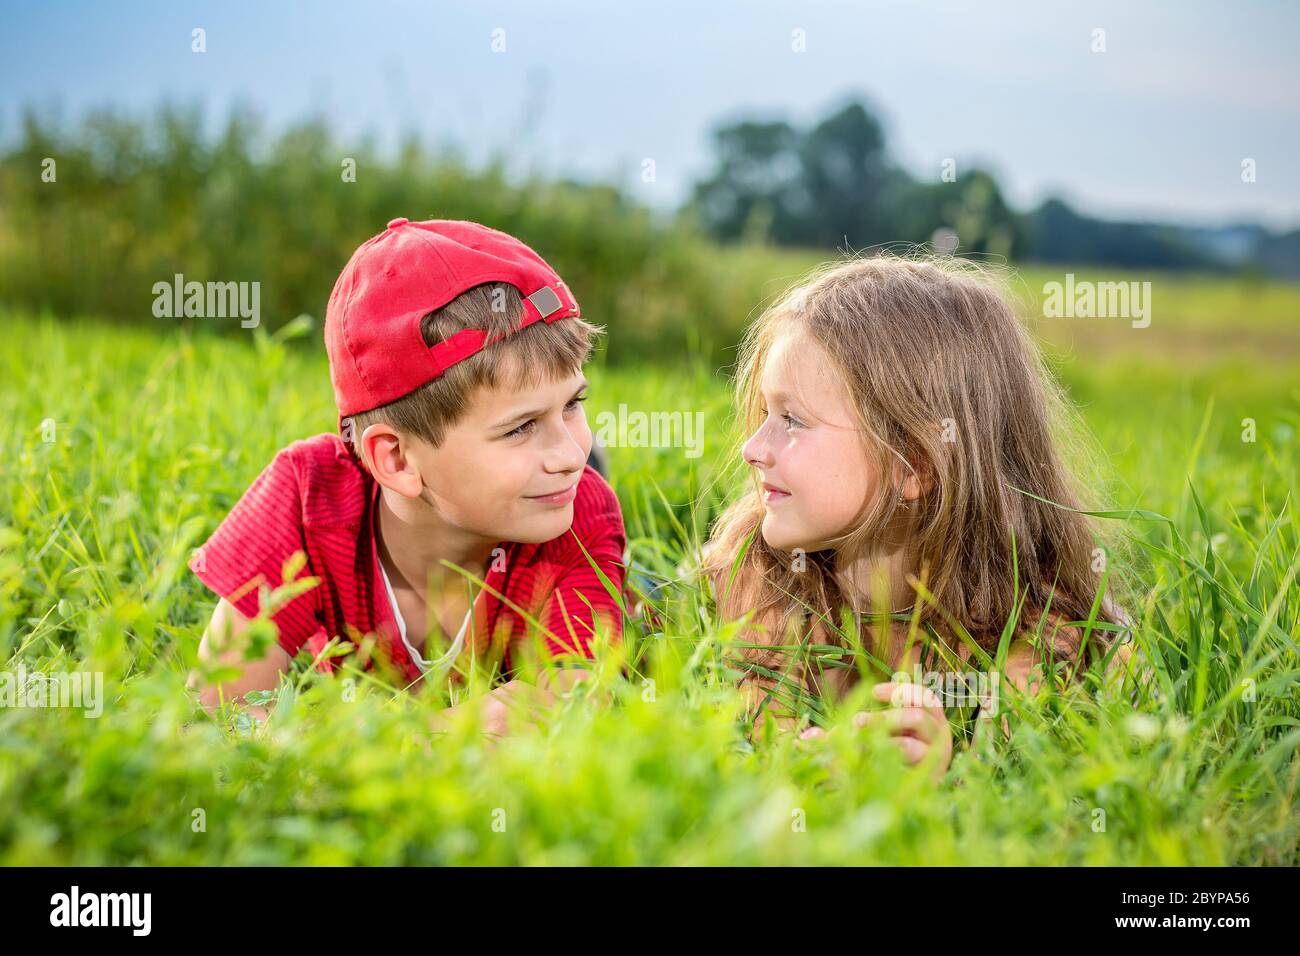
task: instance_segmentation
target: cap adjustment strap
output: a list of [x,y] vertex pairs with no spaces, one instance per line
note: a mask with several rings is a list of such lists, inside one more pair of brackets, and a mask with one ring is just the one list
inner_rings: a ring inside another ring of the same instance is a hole
[[463,329],[444,340],[430,347],[429,353],[437,369],[436,375],[440,375],[453,365],[470,357],[489,345],[517,332],[541,319],[549,324],[566,317],[578,316],[580,312],[575,302],[562,282],[558,286],[564,294],[547,284],[524,298],[524,317],[518,325],[505,333],[489,338],[482,329]]

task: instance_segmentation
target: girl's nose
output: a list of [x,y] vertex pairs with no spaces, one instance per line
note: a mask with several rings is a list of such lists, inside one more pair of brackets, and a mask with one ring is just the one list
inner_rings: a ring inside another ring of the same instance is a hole
[[761,426],[745,443],[742,448],[742,457],[751,467],[760,468],[770,465],[771,459],[766,443],[763,439],[763,429]]

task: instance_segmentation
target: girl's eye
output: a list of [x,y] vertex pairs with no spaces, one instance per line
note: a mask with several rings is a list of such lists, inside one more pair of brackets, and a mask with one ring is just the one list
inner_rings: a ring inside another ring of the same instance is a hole
[[[783,413],[779,416],[784,422],[788,428],[793,427],[804,427],[804,424],[798,419],[788,414]],[[760,412],[765,419],[769,413],[767,407],[762,407]]]
[[788,414],[782,414],[781,417],[786,424],[787,428],[801,428],[805,426],[800,420],[793,416]]
[[566,410],[571,410],[576,408],[581,403],[586,401],[588,396],[585,393],[575,397],[566,405]]

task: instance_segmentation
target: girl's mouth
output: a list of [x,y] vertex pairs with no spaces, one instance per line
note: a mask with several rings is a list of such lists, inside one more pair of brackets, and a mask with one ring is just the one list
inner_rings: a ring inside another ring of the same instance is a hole
[[762,484],[764,502],[771,503],[789,498],[792,495],[786,490],[765,482]]

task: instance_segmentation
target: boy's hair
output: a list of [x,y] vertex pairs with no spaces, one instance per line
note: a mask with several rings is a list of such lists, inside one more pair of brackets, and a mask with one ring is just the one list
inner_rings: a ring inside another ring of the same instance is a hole
[[[383,421],[399,431],[419,437],[438,448],[449,429],[465,414],[472,394],[477,387],[532,387],[542,382],[559,380],[582,368],[603,329],[575,316],[554,323],[536,322],[511,334],[524,314],[521,292],[509,283],[489,283],[473,287],[421,319],[421,333],[427,346],[432,346],[465,329],[483,330],[489,337],[504,335],[503,339],[447,369],[442,375],[399,399],[373,409],[351,415],[351,434],[355,443],[370,424]],[[358,447],[353,447],[358,458],[369,468]]]
[[[1122,625],[1123,613],[1110,601],[1098,528],[1083,514],[1081,470],[1098,458],[1085,445],[1080,424],[1006,295],[984,266],[953,258],[887,254],[832,264],[791,290],[747,330],[740,355],[735,397],[746,435],[763,421],[760,383],[766,358],[779,336],[793,329],[822,347],[852,398],[861,434],[881,476],[893,476],[898,462],[932,477],[933,487],[916,502],[904,502],[900,488],[886,485],[877,500],[865,502],[858,524],[831,548],[796,561],[766,544],[761,533],[764,510],[759,482],[725,511],[715,527],[702,570],[716,583],[723,616],[738,618],[748,611],[766,635],[753,638],[756,643],[788,643],[791,626],[802,636],[809,615],[827,614],[837,627],[846,601],[835,580],[837,563],[867,552],[903,507],[917,511],[916,554],[927,595],[918,595],[921,622],[957,642],[954,621],[984,648],[994,652],[1006,621],[1019,617],[1018,632],[1032,631],[1039,618],[1086,621],[1099,594],[1104,598],[1096,620]],[[1094,631],[1087,648],[1081,647],[1076,628],[1065,628],[1048,638],[1050,656],[1090,659],[1114,641],[1105,631]],[[746,656],[775,669],[779,656],[768,651]]]

